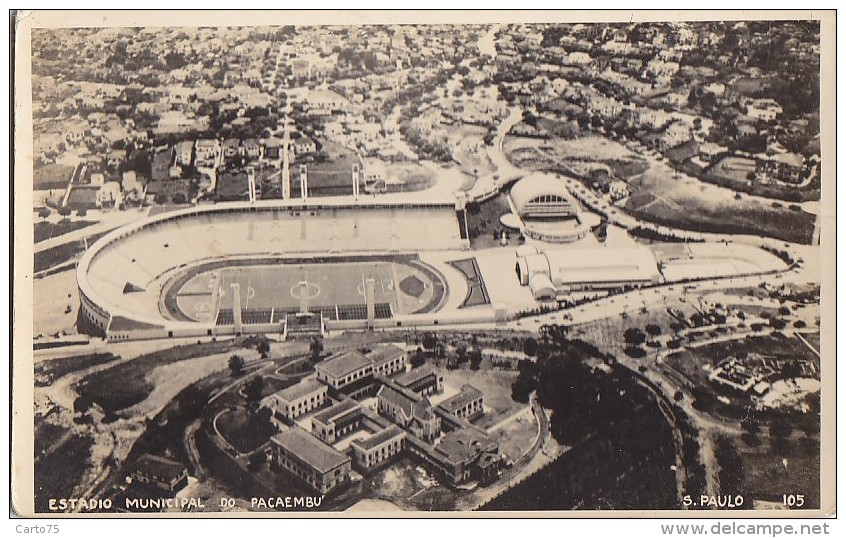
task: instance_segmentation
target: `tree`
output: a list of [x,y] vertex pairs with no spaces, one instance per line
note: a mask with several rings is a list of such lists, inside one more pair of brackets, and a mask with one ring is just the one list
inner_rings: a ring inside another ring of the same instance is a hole
[[418,347],[411,359],[411,364],[412,368],[417,368],[421,366],[425,363],[425,355],[421,347]]
[[273,412],[270,408],[266,407],[262,407],[257,411],[256,415],[258,422],[264,424],[272,424],[271,420]]
[[693,403],[694,408],[701,411],[710,412],[713,408],[715,404],[715,398],[711,392],[706,388],[701,386],[697,386],[692,389]]
[[39,208],[38,215],[41,219],[46,219],[50,216],[51,212],[49,208],[45,207]]
[[83,415],[90,409],[94,402],[92,398],[87,394],[83,393],[78,396],[74,401],[73,406],[74,412],[78,414]]
[[437,335],[431,332],[428,332],[423,334],[422,340],[422,344],[424,349],[431,351],[435,348],[438,342]]
[[267,455],[262,451],[260,450],[253,453],[249,458],[247,467],[249,471],[254,472],[260,469],[263,464],[267,462]]
[[233,354],[229,359],[228,365],[232,375],[235,376],[239,376],[243,374],[245,363],[244,359],[238,355]]
[[483,358],[481,350],[477,347],[470,352],[470,369],[476,371],[480,369]]
[[801,376],[802,372],[802,368],[800,363],[796,359],[784,362],[781,368],[781,374],[782,378],[792,380],[796,378]]
[[316,363],[319,360],[324,348],[322,338],[318,337],[312,338],[309,348],[311,355],[311,360]]
[[644,327],[651,340],[661,335],[662,332],[661,327],[656,324],[648,324]]
[[266,359],[270,351],[270,345],[268,340],[262,339],[258,344],[256,348],[257,352],[260,354],[262,359]]
[[625,342],[633,346],[638,346],[644,343],[646,339],[646,335],[638,328],[632,327],[624,330],[624,338]]
[[670,324],[670,329],[677,333],[684,329],[685,325],[679,322],[674,322]]
[[207,395],[195,385],[190,385],[179,395],[179,408],[183,415],[192,419],[199,417],[206,405],[208,400]]
[[536,356],[538,349],[538,342],[534,338],[528,337],[530,338],[525,339],[523,343],[523,352],[528,356],[532,357]]
[[769,320],[769,324],[773,329],[780,330],[785,328],[786,327],[786,323],[783,319],[773,317]]
[[244,394],[251,408],[255,408],[261,399],[264,386],[264,382],[262,376],[255,376],[246,383],[244,387]]

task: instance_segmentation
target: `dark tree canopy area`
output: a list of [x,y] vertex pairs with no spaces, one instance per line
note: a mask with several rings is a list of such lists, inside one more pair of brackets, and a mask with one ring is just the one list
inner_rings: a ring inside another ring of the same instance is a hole
[[539,357],[535,363],[525,360],[519,363],[519,375],[512,387],[512,395],[515,400],[526,401],[533,390],[537,391],[538,401],[545,407],[553,411],[551,423],[552,431],[556,439],[565,444],[576,442],[594,431],[628,413],[632,405],[630,394],[634,383],[633,379],[627,371],[613,367],[609,370],[592,366],[598,363],[605,363],[609,360],[593,346],[582,341],[559,338],[551,338],[540,344]]

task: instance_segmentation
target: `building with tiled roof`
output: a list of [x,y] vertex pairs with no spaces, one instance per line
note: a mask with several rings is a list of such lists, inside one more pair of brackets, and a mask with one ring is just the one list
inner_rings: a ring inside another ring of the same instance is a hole
[[483,415],[483,393],[476,388],[468,384],[464,384],[459,393],[438,404],[438,407],[450,415],[471,420]]
[[187,485],[188,470],[185,465],[163,457],[144,453],[136,462],[130,475],[134,483],[152,486],[157,489],[171,493],[175,493]]
[[426,396],[443,392],[443,375],[438,372],[429,363],[399,375],[394,378],[394,382],[399,386],[422,396]]
[[308,378],[268,396],[262,400],[261,405],[270,409],[277,415],[292,420],[322,406],[326,401],[328,390],[327,386],[313,378]]
[[404,349],[392,344],[388,344],[377,348],[366,355],[366,358],[372,362],[374,374],[388,376],[398,372],[404,372],[406,365],[406,354]]
[[312,418],[312,434],[327,443],[334,443],[341,438],[353,432],[359,428],[364,417],[362,407],[352,399],[347,399],[336,403],[327,409],[319,413]]
[[387,417],[398,425],[408,430],[417,437],[424,440],[431,441],[440,434],[440,418],[435,414],[431,403],[428,398],[405,389],[387,381],[379,390],[377,394],[378,401],[377,408],[379,414]]
[[354,350],[345,352],[330,358],[318,364],[315,368],[318,379],[338,390],[349,384],[368,376],[372,376],[373,370],[371,361],[359,352]]
[[351,459],[347,456],[316,438],[300,428],[294,427],[271,438],[275,463],[297,477],[318,492],[325,494],[348,482],[351,468]]
[[401,453],[404,447],[406,434],[402,429],[395,425],[390,426],[364,439],[355,439],[350,443],[353,453],[355,463],[360,467],[366,469],[371,469]]

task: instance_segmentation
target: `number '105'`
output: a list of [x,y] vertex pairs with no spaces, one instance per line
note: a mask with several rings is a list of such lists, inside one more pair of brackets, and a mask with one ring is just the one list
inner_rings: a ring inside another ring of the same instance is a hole
[[805,501],[804,499],[804,495],[800,494],[796,495],[789,494],[783,494],[783,504],[788,507],[794,507],[798,508],[803,506]]

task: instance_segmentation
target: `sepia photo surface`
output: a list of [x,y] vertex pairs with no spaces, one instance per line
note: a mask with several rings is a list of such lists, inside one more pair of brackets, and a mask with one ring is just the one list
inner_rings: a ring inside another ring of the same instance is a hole
[[459,515],[813,515],[834,511],[834,14],[827,12],[253,12],[35,12],[19,18],[15,31],[15,255],[13,501],[24,515],[338,516]]

